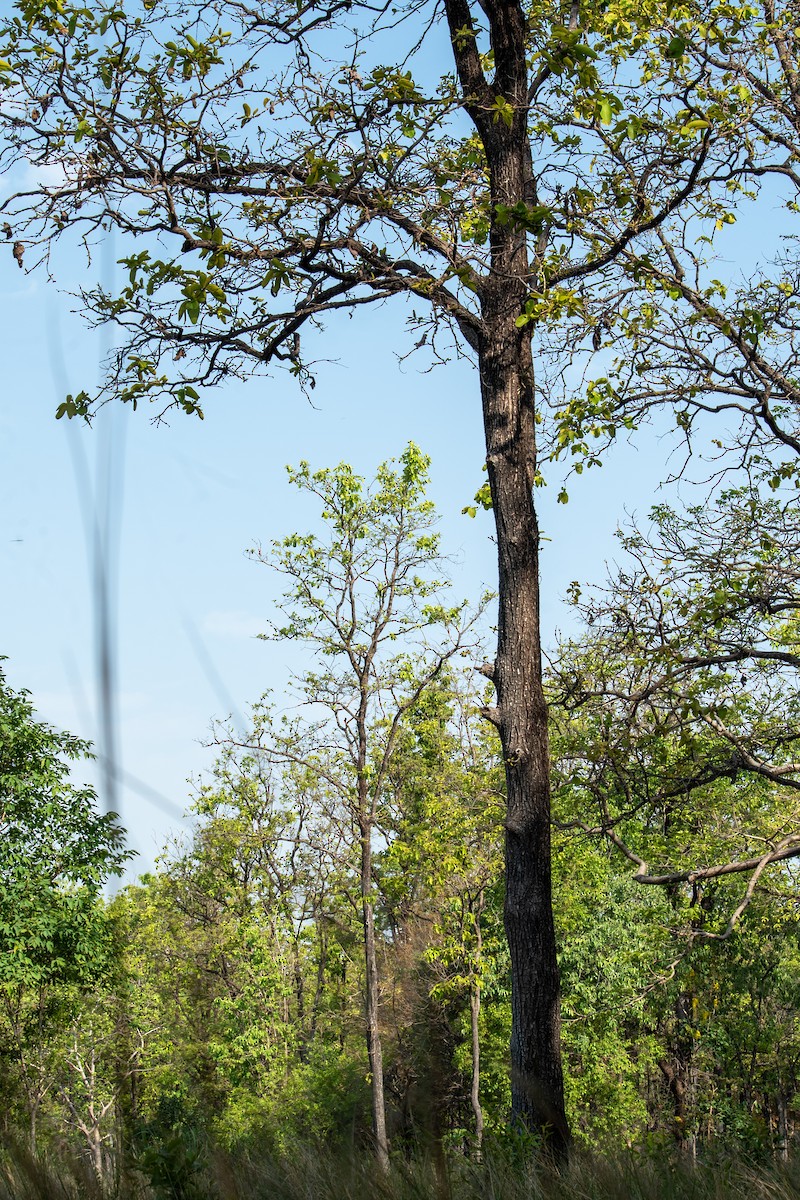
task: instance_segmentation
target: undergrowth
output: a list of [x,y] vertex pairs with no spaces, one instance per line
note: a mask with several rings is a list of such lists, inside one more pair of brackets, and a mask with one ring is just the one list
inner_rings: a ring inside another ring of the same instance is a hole
[[34,1155],[21,1148],[5,1148],[0,1154],[0,1200],[738,1200],[800,1200],[800,1162],[755,1164],[733,1158],[695,1163],[666,1155],[652,1156],[632,1152],[607,1158],[578,1152],[567,1167],[557,1170],[535,1161],[519,1162],[505,1154],[490,1154],[479,1164],[454,1155],[445,1160],[396,1161],[385,1177],[369,1157],[341,1159],[309,1146],[282,1160],[251,1155],[235,1157],[212,1153],[194,1161],[190,1171],[180,1162],[171,1170],[166,1162],[158,1172],[139,1164],[117,1164],[102,1181],[84,1159],[62,1155]]

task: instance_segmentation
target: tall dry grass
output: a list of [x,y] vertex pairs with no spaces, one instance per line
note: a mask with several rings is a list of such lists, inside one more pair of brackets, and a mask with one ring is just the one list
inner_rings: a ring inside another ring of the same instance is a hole
[[163,1169],[154,1181],[134,1166],[120,1167],[114,1176],[99,1182],[88,1164],[79,1158],[32,1155],[23,1149],[4,1149],[0,1155],[0,1200],[741,1200],[800,1200],[800,1159],[784,1164],[755,1165],[735,1158],[695,1164],[670,1157],[631,1153],[607,1158],[578,1152],[568,1167],[559,1171],[531,1162],[523,1163],[501,1153],[488,1155],[480,1165],[452,1155],[445,1164],[421,1160],[394,1163],[389,1176],[382,1176],[370,1158],[340,1160],[309,1146],[281,1160],[251,1155],[239,1158],[212,1153],[191,1171]]

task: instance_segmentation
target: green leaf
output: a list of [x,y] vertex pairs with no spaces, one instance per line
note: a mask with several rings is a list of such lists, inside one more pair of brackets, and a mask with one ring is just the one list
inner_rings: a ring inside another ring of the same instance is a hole
[[500,120],[510,129],[513,123],[514,111],[512,106],[507,99],[501,96],[496,96],[493,104],[494,120],[495,124]]

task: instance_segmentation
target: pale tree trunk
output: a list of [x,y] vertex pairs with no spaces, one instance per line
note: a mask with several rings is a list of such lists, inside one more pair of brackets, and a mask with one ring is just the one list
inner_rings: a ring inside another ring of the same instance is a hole
[[99,1180],[105,1179],[105,1168],[102,1137],[99,1128],[96,1127],[90,1131],[89,1140],[92,1160],[96,1176]]
[[787,1162],[789,1157],[788,1101],[784,1090],[780,1088],[776,1099],[777,1119],[777,1141],[776,1150],[782,1162]]
[[474,1154],[476,1161],[481,1161],[484,1124],[482,1108],[480,1101],[480,1055],[479,1022],[481,1000],[479,983],[475,982],[472,987],[470,998],[471,1026],[472,1060],[472,1070],[470,1099],[475,1121]]
[[481,1162],[484,1121],[480,1097],[480,1034],[479,1027],[481,1003],[481,993],[480,970],[482,950],[481,917],[484,906],[484,894],[481,890],[474,915],[476,946],[476,971],[473,976],[470,995],[472,1069],[470,1099],[475,1121],[474,1158]]
[[362,834],[361,869],[361,884],[362,912],[365,958],[366,1041],[370,1068],[373,1133],[377,1160],[382,1171],[389,1171],[389,1157],[386,1124],[382,1050],[379,1015],[379,981],[372,896],[371,824]]

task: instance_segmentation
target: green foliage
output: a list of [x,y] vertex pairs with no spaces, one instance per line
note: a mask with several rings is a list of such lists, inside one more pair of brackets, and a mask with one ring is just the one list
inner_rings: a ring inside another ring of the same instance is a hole
[[[48,1146],[62,1139],[107,1175],[117,1155],[133,1156],[146,1195],[204,1197],[220,1147],[230,1156],[227,1179],[282,1178],[280,1162],[303,1163],[310,1142],[338,1180],[328,1153],[370,1146],[370,1077],[364,1051],[365,905],[375,928],[389,1136],[398,1163],[421,1147],[448,1146],[454,1187],[478,1187],[462,1150],[475,1144],[476,1111],[470,1096],[477,1036],[486,1172],[502,1146],[523,1161],[530,1147],[509,1140],[507,1050],[511,1024],[509,964],[503,931],[503,776],[496,736],[447,636],[463,636],[466,614],[437,591],[438,540],[426,497],[427,459],[413,446],[368,484],[345,465],[316,473],[303,464],[292,476],[324,505],[326,536],[291,535],[275,545],[273,560],[288,579],[283,627],[315,648],[319,659],[301,680],[315,706],[312,722],[281,721],[262,703],[245,738],[220,731],[220,758],[194,800],[192,830],[144,878],[104,905],[99,889],[124,858],[114,820],[95,813],[93,793],[69,781],[86,745],[37,722],[27,697],[2,687],[0,754],[5,840],[0,848],[5,922],[0,1043],[5,1128]],[[562,983],[562,1030],[569,1116],[579,1144],[615,1154],[622,1146],[758,1156],[785,1152],[800,1091],[800,930],[797,908],[796,828],[797,515],[766,482],[683,514],[661,505],[647,536],[633,529],[622,540],[628,558],[606,591],[570,593],[591,631],[565,647],[550,680],[555,797],[554,888]],[[657,1170],[644,1158],[629,1160],[624,1186],[658,1196]],[[506,1163],[498,1187],[520,1188],[520,1166]],[[350,724],[354,698],[365,698],[367,722]],[[592,1186],[613,1188],[612,1172],[598,1164]]]
[[[126,240],[123,284],[113,293],[87,284],[83,309],[124,331],[99,394],[67,396],[57,416],[87,416],[107,396],[202,414],[201,387],[280,364],[312,388],[300,333],[335,310],[409,295],[424,309],[422,347],[445,327],[478,354],[485,387],[501,357],[528,383],[531,339],[547,364],[537,377],[573,384],[567,360],[581,358],[588,382],[578,395],[554,396],[545,454],[568,457],[576,474],[601,462],[601,447],[667,399],[679,432],[690,440],[696,413],[720,408],[741,413],[740,444],[781,450],[766,479],[776,491],[797,472],[798,305],[792,258],[739,285],[713,278],[713,251],[766,176],[776,177],[789,211],[796,211],[797,39],[793,6],[590,1],[571,14],[552,8],[463,8],[449,24],[450,67],[437,78],[426,42],[439,31],[417,5],[393,25],[388,64],[372,6],[275,3],[256,16],[238,3],[16,1],[0,22],[3,163],[45,165],[34,186],[2,202],[17,263],[79,231],[116,227]],[[497,886],[498,808],[490,749],[464,757],[446,697],[428,694],[466,643],[466,608],[445,603],[424,458],[413,445],[369,487],[346,465],[315,473],[303,463],[291,479],[323,503],[327,537],[291,535],[269,557],[289,581],[280,635],[306,642],[321,657],[299,682],[319,721],[281,723],[257,709],[250,752],[226,759],[219,789],[204,793],[192,845],[116,906],[132,930],[126,1022],[149,1039],[151,1070],[137,1100],[149,1119],[173,1102],[231,1143],[262,1127],[276,1137],[277,1096],[290,1097],[327,1134],[340,1126],[342,1083],[358,1060],[351,1036],[364,980],[354,962],[359,903],[365,932],[377,916],[381,967],[408,1003],[393,1030],[396,1070],[421,1012],[437,1021],[453,1090],[465,1087],[448,1068],[464,1059],[464,997],[495,997],[480,1017],[491,1060],[507,1014]],[[773,1139],[770,1117],[759,1134],[749,1100],[734,1095],[729,1066],[755,1023],[764,1041],[750,1046],[763,1108],[788,1104],[794,1076],[778,1070],[770,1047],[780,1036],[793,1046],[791,895],[797,834],[797,594],[781,556],[797,549],[793,515],[740,492],[740,513],[655,513],[657,553],[639,533],[624,542],[635,563],[609,602],[584,607],[593,631],[566,650],[554,682],[557,810],[564,833],[610,842],[656,899],[644,899],[616,861],[562,844],[559,896],[572,1105],[584,1138],[638,1137],[646,1124],[686,1140],[722,1136],[711,1117],[714,1086],[724,1079],[726,1119],[755,1144]],[[43,1028],[57,1010],[65,1028],[101,955],[99,882],[117,850],[58,770],[10,797],[22,814],[0,862],[6,993]],[[752,925],[763,933],[778,914],[785,938],[764,988],[731,969]],[[497,342],[489,320],[499,272],[512,301],[507,346]],[[76,838],[53,842],[65,798]],[[721,979],[732,1001],[723,1021],[710,1020]],[[277,803],[262,792],[267,767],[276,770]],[[675,1096],[674,1113],[653,1081],[659,1071]],[[500,43],[513,25],[519,34],[512,62]],[[544,396],[534,393],[535,421],[545,423]],[[615,347],[596,377],[590,358]],[[533,464],[533,440],[512,447]],[[484,486],[466,513],[491,503]],[[324,1023],[338,1052],[322,1053]],[[705,540],[686,548],[692,524]]]
[[646,893],[619,873],[602,849],[563,835],[558,841],[554,861],[563,992],[562,1021],[568,1110],[575,1139],[588,1147],[634,1145],[642,1143],[650,1122],[646,1087],[661,1051],[650,1011],[652,983],[671,947],[666,932],[666,911],[662,896]]
[[[563,646],[553,676],[556,812],[565,837],[605,839],[609,852],[595,861],[605,894],[595,899],[588,929],[583,916],[565,940],[564,1010],[567,1057],[579,1052],[580,1070],[569,1077],[572,1100],[584,1109],[578,1124],[594,1137],[605,1134],[594,1106],[593,1088],[607,1088],[605,1100],[633,1142],[656,1123],[685,1150],[704,1142],[736,1143],[754,1152],[787,1142],[787,1112],[797,1089],[795,1002],[784,990],[797,954],[796,903],[800,823],[797,800],[797,560],[800,547],[795,506],[762,494],[755,482],[683,514],[659,505],[647,535],[635,529],[620,538],[627,556],[606,589],[586,593],[574,583],[571,599],[587,623],[587,634]],[[582,961],[603,965],[602,976],[591,984],[592,1002],[570,1010],[584,987]],[[586,846],[570,854],[572,876],[588,869],[593,857]],[[780,1068],[771,1055],[784,1043],[787,1052]],[[595,1051],[603,1055],[603,1071],[592,1066]],[[606,928],[611,946],[601,949]]]
[[[713,871],[714,865],[741,862],[740,873],[754,872],[753,889],[770,862],[781,863],[800,850],[797,813],[796,746],[800,731],[797,697],[796,562],[800,544],[795,508],[761,496],[756,486],[723,494],[717,504],[678,514],[663,505],[652,512],[653,528],[647,536],[635,530],[621,538],[629,559],[606,592],[584,597],[576,587],[572,597],[592,629],[582,640],[564,645],[556,673],[557,723],[562,746],[558,780],[568,806],[565,816],[579,827],[608,836],[636,867],[638,879],[682,886],[673,906],[676,920],[705,938],[725,933],[709,923],[709,914],[725,910],[710,900],[732,894]],[[745,905],[753,890],[742,890]]]
[[119,874],[127,857],[115,814],[98,814],[94,789],[71,782],[71,772],[90,757],[87,744],[38,720],[26,693],[13,691],[0,669],[0,1061],[0,1093],[12,1118],[32,1133],[37,1127],[54,1131],[60,1125],[53,1097],[69,1083],[71,1051],[77,1048],[79,1014],[97,984],[119,980],[116,929],[103,904],[100,891],[110,875]]
[[[325,12],[277,0],[265,21],[252,22],[238,5],[188,6],[164,0],[52,5],[16,0],[0,25],[0,81],[17,89],[5,128],[7,158],[57,163],[70,183],[14,196],[7,206],[16,237],[45,248],[90,220],[97,229],[113,223],[127,243],[121,257],[129,282],[113,294],[90,284],[82,295],[86,311],[127,331],[99,395],[64,401],[60,415],[87,415],[101,398],[112,395],[136,406],[145,399],[200,415],[203,389],[233,375],[283,366],[309,388],[315,382],[300,341],[305,329],[344,305],[359,306],[405,293],[423,308],[416,316],[435,346],[441,323],[475,349],[482,322],[481,295],[491,273],[491,237],[523,236],[536,263],[521,281],[518,327],[533,338],[554,331],[561,355],[603,326],[637,346],[643,332],[639,300],[651,287],[684,296],[666,246],[694,246],[708,224],[734,219],[733,204],[747,188],[747,170],[730,141],[738,136],[757,157],[764,140],[741,132],[759,90],[719,64],[695,71],[698,40],[724,54],[750,38],[764,64],[774,61],[776,44],[764,30],[782,29],[786,14],[758,23],[754,12],[717,5],[699,15],[688,4],[585,4],[578,23],[551,7],[525,13],[522,68],[530,77],[525,104],[501,81],[484,11],[469,8],[447,44],[428,46],[440,31],[417,10],[404,16],[388,43],[368,4],[337,4]],[[533,191],[523,197],[494,194],[491,178],[489,144],[526,131]],[[476,111],[458,78],[463,55],[474,50],[486,92]],[[567,402],[555,430],[580,419]],[[314,80],[306,90],[290,85],[295,70]],[[768,128],[778,140],[781,110],[778,103]],[[455,56],[440,72],[429,68],[450,50]],[[629,415],[619,407],[608,423],[615,430]],[[349,23],[362,50],[351,58]],[[691,173],[697,157],[709,160],[709,170]]]
[[0,987],[37,988],[63,982],[86,984],[103,971],[109,952],[109,931],[96,902],[107,877],[120,871],[129,854],[124,850],[115,814],[98,814],[94,789],[70,782],[71,767],[90,757],[87,744],[38,721],[26,693],[13,691],[0,668]]

